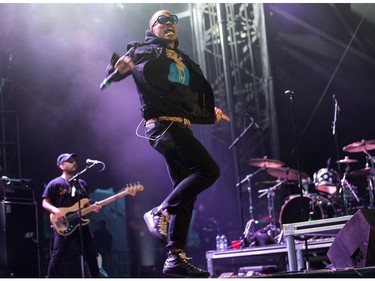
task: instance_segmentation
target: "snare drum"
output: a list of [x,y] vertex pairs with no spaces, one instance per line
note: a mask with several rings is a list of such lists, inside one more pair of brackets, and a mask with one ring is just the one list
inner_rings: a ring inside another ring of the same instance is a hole
[[[279,219],[280,227],[284,224],[294,223],[299,222],[322,219],[335,216],[336,212],[335,208],[328,199],[321,196],[313,196],[313,195],[301,197],[300,195],[293,195],[285,202],[281,209],[280,215]],[[301,202],[304,212],[305,210],[305,214],[302,218],[301,211]]]
[[313,177],[316,190],[323,193],[327,194],[332,195],[336,194],[339,184],[339,176],[337,172],[335,171],[336,170],[323,168],[316,172]]

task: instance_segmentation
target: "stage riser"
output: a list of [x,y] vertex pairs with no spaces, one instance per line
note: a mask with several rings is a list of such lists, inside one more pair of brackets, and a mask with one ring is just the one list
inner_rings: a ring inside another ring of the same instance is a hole
[[[287,246],[283,244],[281,245],[268,245],[261,247],[251,247],[238,250],[216,251],[209,251],[206,253],[207,263],[207,267],[212,277],[218,277],[223,273],[232,272],[236,277],[240,269],[244,267],[255,266],[276,266],[278,269],[272,272],[288,272],[288,261]],[[309,241],[309,245],[314,249],[308,249],[310,268],[319,269],[324,269],[330,263],[326,254],[333,241],[333,238],[320,239],[322,240]],[[304,247],[304,243],[297,244],[298,270],[305,270],[306,260],[306,251]]]

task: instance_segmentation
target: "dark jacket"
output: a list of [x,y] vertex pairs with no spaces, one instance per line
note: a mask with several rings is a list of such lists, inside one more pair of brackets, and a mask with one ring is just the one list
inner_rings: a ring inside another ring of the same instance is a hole
[[[188,56],[177,49],[178,41],[176,41],[175,51],[181,55],[184,63],[189,70],[190,74],[190,81],[189,86],[169,81],[168,76],[170,65],[173,61],[165,56],[165,50],[167,46],[167,42],[155,36],[152,32],[146,31],[146,35],[145,42],[132,42],[128,44],[128,50],[126,55],[130,57],[135,65],[133,71],[116,77],[113,81],[119,81],[132,74],[140,96],[142,115],[146,120],[160,116],[174,116],[188,118],[192,123],[211,124],[215,122],[214,103],[213,91],[210,85],[204,76],[198,64],[192,61]],[[111,63],[107,70],[107,74],[111,73],[118,58],[118,55],[111,58]]]

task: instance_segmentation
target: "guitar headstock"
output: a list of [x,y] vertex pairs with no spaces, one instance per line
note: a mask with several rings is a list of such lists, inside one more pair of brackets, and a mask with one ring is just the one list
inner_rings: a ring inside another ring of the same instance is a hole
[[125,188],[126,193],[132,196],[136,196],[135,195],[138,191],[142,191],[144,188],[145,187],[138,182],[137,184],[127,184]]

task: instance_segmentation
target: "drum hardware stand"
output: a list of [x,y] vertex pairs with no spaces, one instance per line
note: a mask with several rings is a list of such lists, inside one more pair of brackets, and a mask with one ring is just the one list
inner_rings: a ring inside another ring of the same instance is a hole
[[374,187],[373,180],[374,180],[372,175],[369,175],[367,180],[368,180],[369,185],[368,190],[369,188],[369,197],[370,201],[369,206],[370,209],[374,208]]
[[368,161],[366,165],[368,168],[368,163],[372,164],[371,165],[371,172],[369,176],[368,174],[367,180],[369,185],[368,190],[369,188],[369,200],[370,200],[369,204],[369,208],[374,208],[374,182],[375,176],[374,161],[374,157],[371,156],[366,149],[364,149],[364,153],[367,155],[367,159]]
[[258,190],[258,193],[261,193],[258,198],[260,198],[267,194],[267,200],[268,214],[270,219],[270,223],[263,229],[266,231],[271,231],[272,237],[273,238],[280,234],[280,230],[276,227],[275,220],[275,212],[274,199],[275,193],[274,191],[288,180],[284,179],[275,185],[269,188]]
[[237,187],[241,185],[245,182],[247,181],[248,185],[247,189],[248,191],[249,205],[249,209],[250,219],[247,223],[243,234],[245,239],[250,233],[255,233],[255,231],[254,224],[258,223],[254,218],[254,209],[252,199],[252,191],[251,180],[253,176],[266,169],[264,168],[266,167],[261,167],[253,173],[248,175],[238,183],[236,185]]
[[[360,200],[355,192],[352,187],[350,183],[346,180],[347,173],[349,170],[349,165],[347,164],[346,163],[345,172],[341,181],[342,193],[343,194],[345,194],[345,188],[348,188],[351,192],[355,198],[358,203]],[[347,209],[347,200],[345,200],[345,205],[346,203],[345,209]]]

